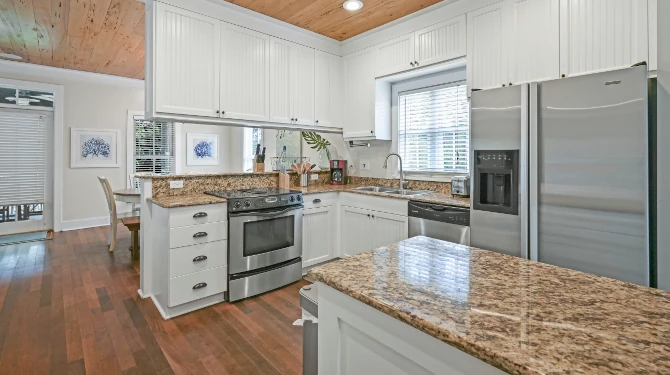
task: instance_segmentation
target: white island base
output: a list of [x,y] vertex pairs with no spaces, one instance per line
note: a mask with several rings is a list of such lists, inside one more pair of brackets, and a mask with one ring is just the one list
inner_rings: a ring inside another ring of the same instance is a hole
[[481,375],[501,375],[506,373],[396,319],[324,284],[319,282],[318,306],[319,336],[318,343],[319,375],[365,375],[382,374],[386,375],[407,374],[415,375],[432,374],[441,374],[458,375],[464,374]]

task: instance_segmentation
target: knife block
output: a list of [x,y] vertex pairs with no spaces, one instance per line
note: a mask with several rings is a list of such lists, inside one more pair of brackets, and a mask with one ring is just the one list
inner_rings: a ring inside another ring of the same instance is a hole
[[265,172],[265,165],[264,163],[260,163],[254,162],[253,167],[253,172],[256,173],[261,173]]

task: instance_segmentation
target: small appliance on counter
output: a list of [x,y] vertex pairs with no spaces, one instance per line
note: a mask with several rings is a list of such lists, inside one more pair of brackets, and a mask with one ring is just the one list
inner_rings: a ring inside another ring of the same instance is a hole
[[345,185],[347,180],[347,160],[330,160],[331,180],[331,185]]
[[453,196],[470,197],[470,176],[456,176],[452,178],[451,185],[451,192]]

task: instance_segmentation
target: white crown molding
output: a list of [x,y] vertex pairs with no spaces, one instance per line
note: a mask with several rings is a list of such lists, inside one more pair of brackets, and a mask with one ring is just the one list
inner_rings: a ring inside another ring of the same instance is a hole
[[38,77],[45,77],[49,81],[54,81],[54,77],[61,84],[60,80],[65,80],[83,83],[95,83],[99,84],[120,86],[144,89],[144,81],[130,78],[67,69],[22,62],[4,60],[0,60],[0,77],[13,78],[12,74],[34,76],[33,80],[39,80]]

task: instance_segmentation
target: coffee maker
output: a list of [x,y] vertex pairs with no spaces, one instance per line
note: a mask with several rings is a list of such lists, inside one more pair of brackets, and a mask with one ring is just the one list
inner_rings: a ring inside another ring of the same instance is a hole
[[345,185],[347,180],[347,160],[330,160],[331,182],[332,185]]

